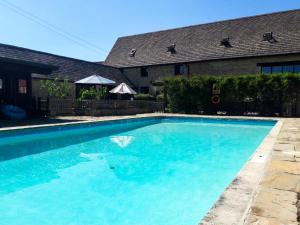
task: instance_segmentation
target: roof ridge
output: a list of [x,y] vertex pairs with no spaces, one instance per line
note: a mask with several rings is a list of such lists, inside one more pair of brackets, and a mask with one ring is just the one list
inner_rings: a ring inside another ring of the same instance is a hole
[[226,22],[244,20],[259,17],[268,16],[272,15],[288,13],[293,12],[300,11],[300,9],[294,9],[290,10],[280,11],[270,13],[266,13],[249,16],[239,17],[240,18],[227,19],[216,21],[199,24],[197,24],[185,26],[174,28],[172,28],[148,32],[144,32],[144,33],[130,35],[122,36],[117,39],[119,39],[137,36],[140,36],[148,34],[158,33],[176,30],[184,29],[194,27],[203,26],[213,24],[221,23]]
[[21,47],[9,44],[0,43],[0,48],[1,46],[8,47],[14,49],[24,50],[36,53],[52,56],[57,57],[63,58],[75,61],[79,61],[96,65],[100,65],[106,67],[112,68],[116,68],[117,70],[117,67],[112,66],[99,63],[85,60],[81,59],[78,59],[66,56],[59,55],[52,53],[50,53],[38,50],[31,49],[23,47]]

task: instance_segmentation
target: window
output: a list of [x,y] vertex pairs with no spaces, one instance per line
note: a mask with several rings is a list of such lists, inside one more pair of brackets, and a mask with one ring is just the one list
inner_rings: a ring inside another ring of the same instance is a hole
[[293,65],[286,65],[284,66],[283,67],[283,73],[293,73]]
[[27,80],[23,79],[19,79],[18,82],[18,90],[20,94],[27,94]]
[[279,63],[269,64],[263,65],[265,64],[260,65],[261,67],[261,73],[263,74],[280,73],[300,73],[300,66],[299,62],[282,62],[284,63]]
[[140,93],[147,94],[149,93],[149,87],[140,87]]
[[3,81],[0,77],[0,90],[4,89],[3,88]]
[[294,72],[296,73],[300,73],[300,65],[294,65]]
[[148,77],[148,70],[147,69],[149,68],[145,67],[142,67],[141,70],[141,77]]
[[272,66],[272,73],[282,73],[282,66]]
[[185,72],[185,66],[182,64],[177,64],[179,65],[175,65],[175,75],[183,75]]
[[270,66],[262,66],[261,70],[262,74],[270,74],[272,71],[272,67]]

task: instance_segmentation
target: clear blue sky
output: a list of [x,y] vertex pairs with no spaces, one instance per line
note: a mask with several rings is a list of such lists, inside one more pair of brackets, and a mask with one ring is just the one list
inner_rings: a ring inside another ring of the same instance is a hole
[[[41,0],[0,0],[0,25],[1,29],[0,38],[0,43],[10,44],[33,49],[71,57],[94,61],[99,61],[104,60],[117,38],[122,36],[190,25],[240,17],[300,8],[300,0],[146,0]],[[32,15],[43,19],[47,23],[55,26],[57,33],[57,27],[69,33],[74,34],[100,48],[98,52],[93,46],[84,47],[59,35],[32,21]],[[31,21],[19,15],[21,11],[15,8],[14,9],[18,14],[8,8],[15,7],[7,3],[11,3],[20,8],[22,13],[31,18]],[[27,10],[31,15],[26,14]]]

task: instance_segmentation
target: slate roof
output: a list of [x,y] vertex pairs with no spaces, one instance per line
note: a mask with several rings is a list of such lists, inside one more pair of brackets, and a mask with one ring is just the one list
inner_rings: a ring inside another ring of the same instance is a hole
[[124,82],[130,83],[124,76],[119,69],[109,66],[91,62],[71,58],[38,51],[33,50],[4,44],[0,44],[0,59],[8,60],[13,61],[18,61],[22,64],[34,64],[42,66],[47,66],[53,70],[51,74],[33,74],[33,77],[46,78],[52,78],[57,76],[61,78],[67,78],[72,81],[76,81],[95,74],[100,75],[106,78],[116,81],[117,84]]
[[[292,10],[288,11],[275,13],[242,18],[180,28],[148,33],[124,37],[118,39],[105,61],[105,65],[110,65],[118,67],[134,67],[138,66],[200,61],[244,57],[248,57],[272,55],[285,54],[300,53],[300,10]],[[273,43],[263,40],[263,34],[267,32],[272,32],[277,42]],[[221,46],[220,41],[227,37],[231,38],[229,40],[232,47]],[[173,44],[176,44],[176,54],[167,53],[167,47]],[[132,49],[136,49],[135,57],[130,57],[129,53]]]

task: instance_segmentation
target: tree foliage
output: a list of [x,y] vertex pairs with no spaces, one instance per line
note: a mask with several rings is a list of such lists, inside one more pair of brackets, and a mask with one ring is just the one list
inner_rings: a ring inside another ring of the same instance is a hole
[[54,80],[41,80],[41,89],[45,89],[48,92],[49,96],[59,98],[65,98],[71,95],[71,90],[72,88],[70,83],[68,79],[64,79],[62,82],[57,76]]

